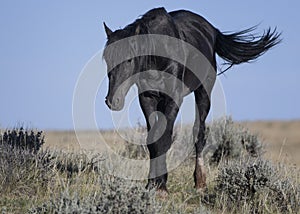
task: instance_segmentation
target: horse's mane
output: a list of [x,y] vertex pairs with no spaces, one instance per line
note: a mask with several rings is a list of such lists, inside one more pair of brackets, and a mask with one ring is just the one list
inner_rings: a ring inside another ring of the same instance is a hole
[[[162,34],[166,35],[170,34],[174,34],[174,32],[169,32],[169,33],[166,31],[172,31],[177,30],[172,18],[169,14],[165,9],[166,8],[154,8],[143,15],[139,18],[135,20],[132,24],[127,25],[123,30],[128,31],[131,37],[132,36],[138,34]],[[172,28],[171,30],[169,29]]]
[[[132,23],[126,26],[122,29],[117,30],[109,37],[104,50],[103,57],[108,64],[117,65],[113,62],[117,59],[124,58],[125,54],[129,58],[131,56],[135,56],[135,49],[129,46],[122,46],[124,45],[106,48],[111,44],[120,40],[137,35],[153,34],[157,34],[166,35],[179,38],[179,33],[175,24],[172,18],[167,11],[163,8],[156,8],[149,11],[136,20]],[[149,49],[155,49],[155,41],[151,41],[151,37],[150,36],[148,42],[147,40],[145,46]],[[147,57],[144,57],[144,60],[148,61],[151,56]],[[141,48],[140,46],[136,48]]]

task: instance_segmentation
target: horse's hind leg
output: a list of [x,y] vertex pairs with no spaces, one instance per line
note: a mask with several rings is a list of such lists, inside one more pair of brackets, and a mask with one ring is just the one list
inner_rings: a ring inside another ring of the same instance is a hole
[[203,160],[202,153],[204,147],[206,143],[205,134],[205,121],[210,109],[210,98],[205,89],[202,86],[195,91],[194,92],[195,96],[196,108],[195,107],[196,112],[196,116],[195,123],[193,129],[193,135],[195,144],[196,152],[196,158],[195,169],[194,174],[195,188],[199,190],[205,188],[206,186],[206,173]]

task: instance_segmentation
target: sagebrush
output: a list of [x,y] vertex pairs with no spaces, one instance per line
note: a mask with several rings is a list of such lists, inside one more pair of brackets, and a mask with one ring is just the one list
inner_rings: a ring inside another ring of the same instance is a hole
[[[145,189],[146,181],[132,181],[116,177],[107,173],[104,154],[89,155],[86,151],[66,152],[40,148],[36,150],[26,147],[13,145],[1,136],[0,153],[0,206],[2,213],[141,213],[299,213],[300,190],[300,178],[298,169],[282,164],[278,165],[264,159],[262,155],[263,151],[263,144],[259,137],[241,126],[235,124],[231,119],[227,118],[209,124],[206,135],[207,143],[204,153],[206,160],[209,175],[207,189],[201,193],[195,192],[192,174],[194,167],[193,151],[181,165],[169,174],[169,195],[167,199],[159,199],[154,192]],[[118,153],[131,158],[149,158],[145,148],[144,126],[132,133],[143,133],[139,135],[132,135],[128,137],[129,140]],[[176,158],[193,147],[191,132],[188,127],[175,131],[174,139],[175,149],[169,153]],[[138,143],[130,146],[130,137]],[[40,135],[40,140],[45,138]]]

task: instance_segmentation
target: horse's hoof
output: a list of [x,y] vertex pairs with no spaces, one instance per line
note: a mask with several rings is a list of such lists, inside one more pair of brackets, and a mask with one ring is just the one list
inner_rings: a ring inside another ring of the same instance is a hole
[[200,195],[204,194],[204,193],[206,189],[206,187],[202,187],[200,188],[196,188],[196,193],[200,194]]
[[202,194],[204,193],[207,188],[206,184],[205,183],[201,183],[199,184],[194,186],[197,193]]

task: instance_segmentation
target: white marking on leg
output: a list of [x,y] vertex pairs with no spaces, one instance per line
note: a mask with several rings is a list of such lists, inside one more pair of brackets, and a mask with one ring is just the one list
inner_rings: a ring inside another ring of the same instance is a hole
[[200,168],[204,167],[204,162],[203,158],[199,157],[198,156],[197,161],[198,166],[202,167]]

